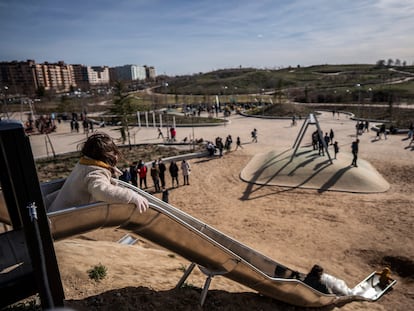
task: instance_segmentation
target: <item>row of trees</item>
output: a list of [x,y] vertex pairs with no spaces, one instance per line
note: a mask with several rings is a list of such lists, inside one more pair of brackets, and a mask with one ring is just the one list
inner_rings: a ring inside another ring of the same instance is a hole
[[380,68],[385,67],[390,67],[394,66],[401,67],[401,66],[403,67],[407,66],[407,62],[405,60],[403,61],[399,60],[401,59],[396,59],[394,60],[390,58],[387,61],[383,59],[379,60],[376,62],[376,66]]

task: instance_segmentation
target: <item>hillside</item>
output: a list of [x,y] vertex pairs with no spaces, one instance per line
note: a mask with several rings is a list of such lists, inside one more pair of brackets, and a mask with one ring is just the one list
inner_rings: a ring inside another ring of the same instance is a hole
[[280,95],[296,100],[306,97],[311,102],[325,102],[328,97],[332,101],[340,102],[352,100],[358,100],[359,93],[366,93],[364,97],[370,96],[373,101],[387,101],[391,98],[387,95],[392,94],[394,100],[402,101],[414,98],[414,66],[396,67],[379,66],[366,64],[354,65],[325,65],[278,69],[263,69],[247,68],[225,69],[188,76],[180,76],[168,79],[168,87],[163,86],[157,89],[157,93],[162,93],[186,95],[201,95],[206,97],[214,95],[226,95],[228,103],[237,99],[248,100],[240,95],[254,94],[262,96],[270,95],[274,98]]

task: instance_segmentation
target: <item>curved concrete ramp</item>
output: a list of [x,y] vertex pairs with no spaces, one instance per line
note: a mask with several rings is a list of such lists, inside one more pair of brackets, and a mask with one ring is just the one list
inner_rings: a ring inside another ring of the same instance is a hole
[[321,191],[338,191],[364,193],[373,193],[384,192],[388,190],[390,185],[370,163],[362,159],[358,159],[358,167],[354,167],[350,165],[352,161],[352,154],[344,152],[339,153],[336,160],[331,164],[327,156],[319,156],[318,152],[309,147],[299,148],[293,159],[292,157],[293,149],[285,151],[273,151],[266,153],[256,155],[241,172],[240,176],[242,180],[251,183],[263,185],[273,185],[300,188],[318,189]]

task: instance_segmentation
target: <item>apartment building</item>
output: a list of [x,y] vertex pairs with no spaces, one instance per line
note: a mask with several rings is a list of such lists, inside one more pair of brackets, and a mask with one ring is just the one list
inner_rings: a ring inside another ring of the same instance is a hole
[[13,94],[34,94],[37,88],[34,70],[35,60],[28,60],[25,61],[0,62],[0,86],[2,90],[6,88]]
[[86,67],[88,79],[90,86],[104,85],[108,85],[110,81],[109,74],[109,67],[107,66],[90,66]]
[[146,74],[146,78],[150,80],[155,80],[156,76],[156,72],[154,67],[152,66],[144,66],[145,68]]
[[76,87],[75,77],[72,65],[67,65],[62,60],[57,63],[50,63],[46,62],[41,64],[34,64],[34,70],[36,82],[36,89],[43,86],[46,91],[53,91],[57,93],[69,92],[71,88]]
[[7,88],[10,94],[20,94],[30,96],[34,96],[39,89],[42,88],[47,91],[57,93],[65,93],[74,90],[80,89],[84,91],[90,88],[95,88],[101,86],[108,86],[111,80],[115,81],[119,80],[136,81],[148,79],[155,79],[155,71],[154,67],[141,66],[135,65],[128,65],[112,68],[111,69],[107,66],[86,66],[78,64],[72,65],[66,64],[62,61],[55,63],[50,63],[46,62],[38,64],[33,60],[23,61],[0,62],[0,85],[1,89]]
[[114,77],[117,79],[115,80],[124,81],[146,80],[146,71],[144,66],[134,65],[123,65],[125,66],[120,66],[114,67]]
[[86,66],[79,64],[75,64],[73,65],[72,65],[76,87],[82,91],[86,91],[89,87],[88,71]]

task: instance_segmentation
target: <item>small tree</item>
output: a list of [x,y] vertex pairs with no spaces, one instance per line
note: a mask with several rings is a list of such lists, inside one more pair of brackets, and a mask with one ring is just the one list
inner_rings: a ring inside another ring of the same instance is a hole
[[111,110],[121,118],[121,128],[120,128],[123,144],[127,138],[128,140],[129,149],[132,149],[129,129],[128,120],[128,116],[134,111],[133,106],[130,99],[128,94],[125,94],[124,89],[124,85],[119,81],[115,82],[114,99],[114,108]]

